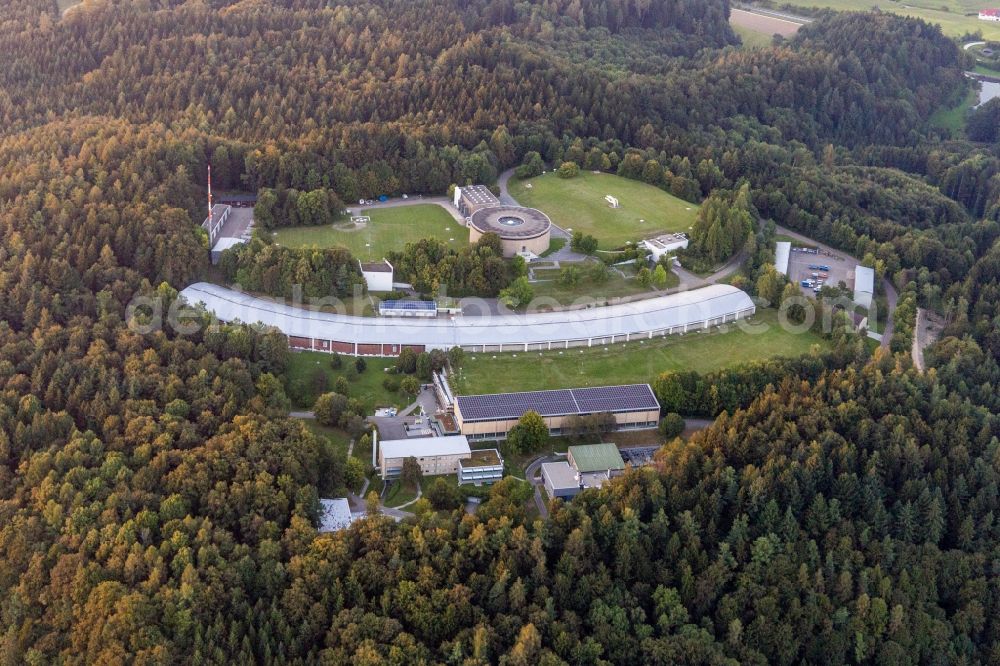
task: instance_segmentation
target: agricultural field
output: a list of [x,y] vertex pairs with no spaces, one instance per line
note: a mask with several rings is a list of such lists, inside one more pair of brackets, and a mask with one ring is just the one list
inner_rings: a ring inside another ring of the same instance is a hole
[[[509,185],[510,194],[522,205],[540,209],[548,215],[555,224],[568,231],[580,231],[598,238],[601,249],[613,249],[623,246],[627,241],[645,238],[668,232],[687,232],[694,222],[698,212],[698,205],[684,201],[648,184],[605,173],[581,172],[576,178],[563,179],[550,172],[523,182],[512,178]],[[605,198],[607,194],[619,199],[620,208],[611,208]]]
[[370,217],[370,222],[357,226],[349,220],[332,225],[278,229],[274,233],[273,239],[278,244],[294,248],[342,246],[350,250],[353,255],[363,260],[378,260],[391,251],[402,251],[406,244],[425,238],[434,238],[449,242],[457,248],[468,244],[468,230],[457,223],[455,219],[440,206],[433,204],[415,204],[388,208],[360,209],[357,214]]
[[905,3],[900,3],[889,0],[786,0],[788,5],[806,8],[827,8],[843,11],[866,11],[876,8],[880,10],[923,19],[929,22],[940,24],[945,35],[957,38],[978,32],[987,40],[1000,40],[1000,23],[994,23],[978,20],[978,10],[997,6],[996,0],[909,0]]
[[760,14],[740,9],[732,8],[730,15],[730,24],[740,36],[745,46],[753,48],[769,45],[774,34],[778,34],[787,38],[794,36],[803,23],[785,18]]
[[495,354],[469,354],[451,384],[459,395],[651,382],[659,373],[670,370],[693,370],[704,373],[747,362],[781,356],[794,357],[809,353],[816,347],[826,350],[829,342],[813,332],[794,334],[779,327],[776,310],[762,310],[754,317],[754,323],[769,325],[766,332],[753,334],[733,327],[727,332],[695,333],[607,347],[543,352]]

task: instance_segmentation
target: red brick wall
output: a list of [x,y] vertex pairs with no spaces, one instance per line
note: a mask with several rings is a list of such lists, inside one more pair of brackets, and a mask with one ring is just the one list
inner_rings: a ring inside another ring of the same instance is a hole
[[295,336],[289,336],[289,346],[294,348],[303,349],[312,349],[312,342],[311,338],[307,338]]
[[354,347],[353,343],[333,341],[331,344],[331,351],[335,351],[340,353],[353,354],[354,352]]
[[382,355],[382,346],[379,344],[364,344],[360,343],[356,346],[358,347],[357,352],[360,355]]

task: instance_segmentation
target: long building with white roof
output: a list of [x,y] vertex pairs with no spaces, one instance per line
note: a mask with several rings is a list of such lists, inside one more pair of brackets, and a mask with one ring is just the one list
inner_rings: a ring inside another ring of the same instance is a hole
[[183,290],[180,294],[192,305],[202,304],[224,322],[258,323],[277,328],[286,335],[292,348],[370,356],[397,356],[405,346],[420,351],[458,347],[470,352],[522,352],[606,345],[704,329],[750,316],[756,311],[748,294],[730,285],[713,285],[694,290],[617,305],[559,312],[419,319],[371,318],[314,311],[251,295],[209,283],[196,283]]

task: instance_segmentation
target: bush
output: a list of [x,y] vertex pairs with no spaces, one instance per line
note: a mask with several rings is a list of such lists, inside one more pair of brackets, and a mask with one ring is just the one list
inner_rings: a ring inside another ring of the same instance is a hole
[[420,388],[420,384],[416,377],[409,375],[400,380],[400,390],[405,394],[412,397],[416,396],[419,392]]
[[364,373],[367,368],[367,363],[365,359],[361,357],[357,357],[355,360],[355,367],[358,374]]
[[573,250],[577,252],[590,255],[594,253],[598,247],[598,241],[594,236],[578,231],[574,231],[571,237],[570,245]]
[[390,375],[385,377],[382,383],[383,387],[388,391],[392,393],[399,391],[400,387],[400,379],[396,376]]
[[579,175],[580,170],[577,163],[569,161],[561,164],[557,171],[557,175],[561,178],[573,178]]
[[332,352],[330,360],[330,367],[334,370],[339,370],[343,365],[343,359],[341,355],[337,352]]
[[677,412],[670,412],[660,421],[658,426],[659,432],[666,440],[671,440],[683,433],[686,424],[684,419]]

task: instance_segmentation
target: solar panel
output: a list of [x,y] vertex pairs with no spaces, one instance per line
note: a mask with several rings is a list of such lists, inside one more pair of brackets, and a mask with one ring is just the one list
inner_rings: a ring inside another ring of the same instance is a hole
[[621,386],[596,387],[572,390],[581,413],[592,413],[614,411],[630,411],[658,409],[659,405],[649,385],[625,385]]
[[395,310],[418,311],[425,311],[436,310],[437,306],[436,302],[432,301],[413,301],[391,300],[380,303],[380,310]]
[[550,416],[659,409],[659,405],[649,385],[629,385],[590,388],[466,396],[456,397],[464,421],[516,419],[532,409],[543,416]]

